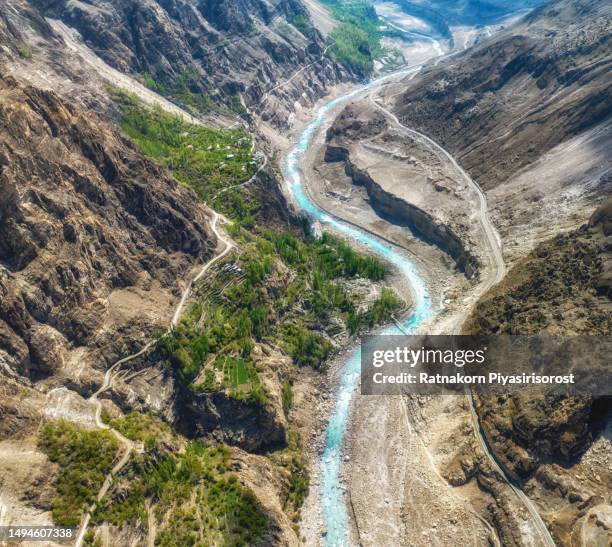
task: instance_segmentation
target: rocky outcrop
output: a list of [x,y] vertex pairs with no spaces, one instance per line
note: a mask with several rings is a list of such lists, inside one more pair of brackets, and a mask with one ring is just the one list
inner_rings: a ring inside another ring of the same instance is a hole
[[408,227],[415,236],[430,244],[435,245],[452,257],[456,264],[457,268],[469,278],[473,277],[478,274],[479,262],[476,256],[466,248],[461,238],[448,226],[437,221],[427,212],[392,193],[385,191],[369,174],[366,170],[360,169],[351,162],[349,150],[341,146],[333,145],[327,145],[325,153],[325,161],[330,162],[344,161],[346,174],[351,178],[354,184],[361,185],[366,188],[371,205],[378,215],[394,224]]
[[131,145],[108,125],[91,113],[85,114],[62,102],[55,94],[19,85],[9,77],[0,78],[0,336],[0,360],[4,366],[24,375],[38,377],[52,374],[68,359],[67,354],[79,346],[97,354],[96,365],[103,368],[122,350],[159,326],[135,317],[132,322],[106,321],[109,311],[108,297],[114,290],[134,288],[145,292],[155,286],[171,292],[193,265],[211,255],[216,242],[208,228],[208,215],[192,192],[182,187],[158,167],[142,158]]
[[496,22],[509,15],[522,9],[529,8],[542,4],[545,0],[517,0],[511,3],[500,0],[468,0],[461,2],[454,2],[446,0],[395,0],[404,13],[423,19],[428,23],[443,37],[452,40],[452,27],[461,26],[479,26]]
[[190,438],[203,438],[230,445],[239,447],[250,452],[258,452],[284,446],[286,442],[286,424],[279,414],[269,407],[236,399],[223,392],[205,393],[195,394],[185,388],[185,392],[178,399],[175,413],[178,417],[177,429]]
[[516,480],[526,480],[536,472],[542,463],[555,462],[565,465],[575,462],[585,451],[593,440],[590,417],[594,398],[587,396],[579,396],[569,397],[557,394],[537,396],[530,393],[494,398],[487,396],[481,397],[477,405],[478,411],[485,428],[488,440],[505,467]]
[[[605,231],[610,222],[612,209],[609,201],[596,210],[589,223],[570,233],[541,244],[528,256],[511,269],[504,281],[495,287],[480,301],[464,326],[464,334],[498,334],[571,336],[580,335],[609,337],[612,329],[609,288],[602,289],[602,278],[612,261],[612,245]],[[571,533],[574,519],[580,519],[590,502],[594,503],[593,486],[583,478],[584,468],[574,472],[574,467],[584,465],[585,454],[606,428],[612,418],[612,398],[585,393],[571,396],[551,393],[525,391],[497,396],[483,394],[477,398],[477,408],[481,424],[492,450],[500,462],[517,481],[537,481],[558,505],[560,497],[569,507],[567,512],[575,515],[566,522],[555,523],[559,534]],[[597,486],[606,490],[611,486],[603,471],[588,469],[597,476]]]
[[[598,208],[589,221],[589,226],[595,233],[608,238],[612,235],[612,199],[610,199],[604,204]],[[612,253],[608,252],[602,256],[602,260],[600,270],[595,280],[594,285],[596,290],[599,295],[605,296],[609,299],[612,299]]]
[[[585,393],[570,396],[546,391],[524,390],[516,393],[502,393],[496,396],[483,394],[475,398],[479,419],[488,444],[498,461],[535,502],[556,542],[560,545],[572,545],[575,530],[582,529],[594,537],[609,536],[609,530],[595,526],[591,512],[611,511],[605,500],[612,483],[609,459],[609,425],[612,418],[612,398]],[[489,291],[477,305],[464,327],[463,334],[538,334],[558,336],[588,335],[609,337],[612,328],[609,291],[600,290],[602,275],[612,261],[612,248],[609,235],[604,235],[612,209],[609,202],[597,209],[587,225],[541,244],[528,256],[511,269],[504,281]],[[483,483],[480,474],[478,478],[481,488]]]

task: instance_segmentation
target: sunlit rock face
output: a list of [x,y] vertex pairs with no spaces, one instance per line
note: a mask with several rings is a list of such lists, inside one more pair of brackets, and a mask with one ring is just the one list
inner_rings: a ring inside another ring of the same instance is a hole
[[519,170],[530,164],[557,145],[605,120],[612,111],[609,74],[611,66],[610,51],[610,34],[611,14],[608,2],[579,0],[575,2],[565,1],[537,8],[521,21],[435,69],[429,70],[423,78],[407,83],[403,94],[398,97],[395,112],[407,123],[433,137],[461,159],[461,163],[486,190],[502,183]]
[[[237,111],[245,107],[260,112],[275,125],[286,126],[288,117],[296,110],[296,101],[309,104],[324,94],[329,86],[352,77],[329,57],[322,58],[325,45],[322,35],[315,29],[303,4],[298,0],[232,0],[227,2],[176,0],[95,0],[87,4],[65,1],[31,0],[46,17],[60,20],[70,27],[77,30],[90,48],[111,66],[123,72],[137,75],[149,85],[164,93],[183,97],[188,93],[202,94],[211,102]],[[267,91],[295,75],[296,71],[306,66],[310,66],[287,84],[262,101]]]
[[[127,339],[133,344],[143,333],[159,326],[143,317],[126,325],[115,315],[110,302],[123,290],[146,291],[155,283],[170,296],[178,276],[185,275],[194,263],[210,255],[215,245],[214,236],[209,233],[207,213],[193,192],[182,187],[158,167],[146,161],[108,124],[90,113],[86,115],[62,101],[52,93],[18,85],[11,77],[0,80],[0,185],[3,197],[0,212],[0,360],[13,371],[31,377],[48,376],[70,362],[68,352],[81,346],[98,354],[94,360],[103,367]],[[93,349],[105,346],[106,355]]]

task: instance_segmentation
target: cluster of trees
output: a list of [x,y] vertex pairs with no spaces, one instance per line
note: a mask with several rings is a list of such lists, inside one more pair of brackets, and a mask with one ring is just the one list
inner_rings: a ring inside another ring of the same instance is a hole
[[[320,240],[310,237],[301,238],[292,233],[266,230],[257,236],[251,235],[243,241],[243,253],[239,260],[244,279],[226,289],[220,300],[199,302],[171,334],[160,339],[159,346],[163,352],[178,368],[181,379],[193,388],[206,390],[225,389],[234,397],[263,405],[267,401],[251,353],[255,343],[268,340],[283,347],[298,366],[308,366],[319,369],[331,351],[331,343],[321,332],[334,314],[345,319],[352,334],[364,326],[370,326],[385,319],[402,304],[392,292],[385,292],[365,313],[358,313],[352,298],[340,280],[361,277],[379,281],[388,273],[386,267],[373,257],[360,255],[342,240],[326,233]],[[280,279],[277,269],[279,260],[294,272],[287,283]],[[201,375],[207,362],[213,363]],[[301,307],[302,313],[295,314]]]
[[380,295],[365,312],[360,313],[354,310],[350,311],[347,317],[347,327],[350,333],[354,334],[364,327],[370,328],[376,325],[388,321],[396,311],[400,310],[404,305],[403,301],[391,290],[387,288],[383,288]]
[[298,366],[308,366],[319,370],[331,351],[331,343],[321,335],[301,325],[289,323],[283,326],[282,337],[285,343],[285,348]]
[[[147,518],[146,499],[154,505],[157,519],[160,524],[155,544],[165,546],[198,544],[202,541],[217,545],[231,546],[251,544],[264,534],[268,526],[267,518],[252,492],[240,484],[237,477],[231,473],[231,450],[222,445],[210,447],[198,442],[190,442],[181,453],[169,453],[161,446],[150,447],[145,453],[132,455],[133,462],[127,469],[129,474],[126,488],[120,497],[115,497],[112,492],[105,497],[95,511],[92,519],[95,524],[108,522],[116,526],[145,523]],[[146,424],[144,430],[130,429],[135,440],[147,434],[150,424],[148,419],[138,420],[132,419],[132,423]]]
[[201,92],[198,88],[198,72],[193,68],[185,70],[181,73],[172,81],[163,78],[157,79],[149,73],[143,73],[138,75],[138,79],[146,86],[163,96],[177,103],[195,116],[208,111],[220,111],[219,106],[207,95]]
[[352,2],[344,2],[340,0],[324,0],[324,2],[332,8],[332,14],[341,23],[329,34],[329,40],[333,44],[331,50],[336,60],[348,66],[358,73],[366,74],[372,72],[374,60],[382,55],[384,51],[380,42],[382,35],[380,28],[381,23],[372,4],[364,0],[359,0]]
[[271,230],[263,230],[262,237],[273,245],[273,248],[261,246],[262,252],[270,252],[271,248],[280,256],[287,265],[303,272],[307,271],[316,272],[324,279],[363,277],[375,281],[382,280],[387,273],[387,268],[374,257],[360,254],[349,245],[341,239],[325,232],[320,240],[309,236],[303,240],[290,232],[275,232]]
[[254,175],[257,168],[254,157],[251,139],[243,129],[225,130],[190,124],[178,116],[165,112],[159,105],[149,109],[136,97],[121,91],[111,90],[111,95],[121,111],[121,128],[147,157],[168,168],[180,182],[194,189],[203,201],[209,201],[214,197],[213,205],[228,216],[246,225],[253,225],[253,216],[261,205],[256,198],[228,188],[241,184]]
[[72,527],[78,526],[82,515],[86,509],[94,500],[112,466],[118,447],[117,439],[107,430],[84,430],[71,423],[62,420],[44,425],[39,434],[39,446],[49,459],[60,467],[60,472],[55,484],[56,494],[52,501],[52,518],[57,525]]
[[126,437],[134,441],[140,441],[148,448],[153,448],[162,438],[171,437],[172,433],[170,427],[164,422],[159,421],[152,414],[133,411],[125,415],[114,419],[104,414],[101,416],[106,423]]

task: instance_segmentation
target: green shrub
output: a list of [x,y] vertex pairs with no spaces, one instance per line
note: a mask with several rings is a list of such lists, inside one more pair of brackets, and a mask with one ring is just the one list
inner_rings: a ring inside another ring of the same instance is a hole
[[109,431],[88,431],[62,420],[44,425],[40,433],[39,445],[51,461],[59,465],[60,473],[55,486],[57,493],[52,502],[52,515],[55,523],[62,526],[77,526],[84,511],[94,500],[104,481],[105,477],[110,471],[118,449],[118,442]]
[[332,345],[320,335],[296,324],[289,324],[284,326],[283,336],[285,348],[296,364],[300,366],[309,366],[316,369],[319,369],[329,354]]
[[308,35],[311,29],[311,25],[310,22],[306,16],[302,14],[297,14],[290,18],[291,24],[304,35]]
[[403,303],[391,289],[383,288],[379,297],[374,302],[362,318],[362,323],[369,327],[382,323],[389,320],[394,312],[402,308]]
[[357,333],[361,325],[361,318],[359,314],[355,310],[349,312],[346,320],[347,328],[352,336]]
[[24,43],[19,44],[16,46],[18,54],[23,58],[26,59],[31,59],[33,55],[34,49],[32,45],[24,42]]
[[293,456],[291,460],[290,469],[290,484],[287,499],[293,506],[296,510],[301,507],[308,493],[309,487],[309,478],[305,468],[298,456]]
[[156,445],[159,439],[172,437],[172,431],[168,425],[151,414],[146,414],[135,411],[132,411],[124,416],[106,421],[110,426],[120,432],[125,437],[134,441],[140,441],[150,448]]
[[293,405],[293,391],[291,383],[287,380],[285,380],[282,385],[282,404],[285,415],[287,416]]
[[284,468],[289,471],[289,478],[288,483],[283,489],[281,493],[281,499],[284,511],[291,517],[294,522],[299,519],[299,511],[308,493],[309,485],[309,476],[302,457],[300,438],[298,432],[289,428],[287,432],[287,446],[283,449],[270,454],[271,460],[277,465]]

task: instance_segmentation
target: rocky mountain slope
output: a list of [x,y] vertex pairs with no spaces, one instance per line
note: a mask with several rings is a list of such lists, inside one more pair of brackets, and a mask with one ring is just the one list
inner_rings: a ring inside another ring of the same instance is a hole
[[[601,206],[594,215],[593,207],[610,195],[610,164],[606,150],[610,147],[612,45],[610,41],[612,11],[607,3],[563,0],[542,5],[516,24],[462,54],[441,63],[403,86],[395,101],[395,111],[405,124],[424,132],[446,147],[486,191],[492,218],[499,229],[507,261],[515,261],[505,280],[483,297],[464,327],[464,333],[499,334],[609,335],[611,331],[609,290],[610,246],[607,227],[610,204]],[[604,524],[609,514],[609,446],[610,398],[541,396],[524,393],[497,397],[481,395],[477,402],[478,413],[489,444],[498,459],[534,502],[556,541],[562,544],[583,543],[604,544],[609,541],[609,527]],[[481,488],[487,490],[486,469],[475,474]]]
[[[185,544],[190,531],[223,544],[249,543],[297,545],[295,526],[308,483],[302,456],[301,432],[309,434],[311,417],[302,408],[293,419],[293,384],[300,379],[311,390],[326,357],[362,328],[385,321],[405,304],[379,283],[389,272],[373,258],[361,256],[342,241],[332,237],[312,238],[299,219],[290,219],[274,173],[243,129],[216,129],[144,104],[132,95],[109,89],[119,130],[93,111],[67,102],[54,93],[18,83],[11,75],[0,78],[0,161],[2,190],[0,204],[0,453],[5,464],[0,472],[0,523],[84,525],[87,509],[98,498],[86,540],[125,545],[148,538],[164,545]],[[203,205],[205,199],[234,221],[223,241],[216,230],[219,217]],[[177,325],[162,337],[186,287],[192,288]],[[205,262],[210,267],[196,284],[190,281]],[[19,29],[5,28],[9,40]],[[109,370],[121,358],[121,368]]]
[[[131,144],[95,115],[85,114],[60,101],[54,94],[19,85],[9,76],[0,80],[0,157],[2,189],[0,248],[2,298],[0,308],[2,331],[0,355],[4,370],[34,379],[59,372],[71,377],[75,366],[105,369],[114,357],[165,321],[174,295],[177,278],[186,277],[193,265],[211,255],[217,243],[208,228],[208,214],[193,194],[137,153]],[[127,329],[129,306],[143,307],[144,314]]]
[[428,71],[422,77],[406,83],[402,94],[397,98],[395,112],[409,125],[425,132],[447,147],[485,189],[493,188],[561,142],[595,125],[604,122],[612,112],[611,47],[612,10],[606,1],[564,0],[546,4],[535,10],[518,24]]
[[[59,33],[76,31],[92,51],[112,67],[122,72],[136,76],[146,85],[197,113],[228,109],[236,114],[246,114],[245,107],[278,125],[284,126],[299,102],[308,104],[321,96],[329,86],[351,76],[324,54],[325,44],[322,36],[313,26],[307,9],[299,0],[241,1],[222,2],[175,0],[170,2],[89,0],[85,2],[70,2],[62,0],[9,0],[12,8],[2,15],[5,28],[22,34],[22,43],[43,49],[60,40]],[[55,21],[50,26],[44,18]],[[55,52],[56,61],[61,50]],[[13,47],[20,43],[13,40]]]
[[452,27],[485,25],[493,21],[498,21],[506,16],[519,10],[532,8],[542,3],[542,0],[522,0],[518,2],[509,3],[497,0],[480,1],[476,0],[466,0],[458,2],[451,0],[421,0],[417,1],[405,0],[396,0],[395,4],[399,6],[403,12],[411,16],[416,17],[427,23],[441,37],[453,40]]
[[[496,455],[513,477],[525,483],[532,496],[537,499],[556,536],[564,544],[570,544],[574,530],[593,526],[584,515],[609,513],[611,509],[605,500],[612,482],[609,464],[609,429],[612,417],[612,402],[610,397],[594,397],[586,394],[571,397],[549,394],[517,393],[498,397],[486,395],[479,397],[478,410],[484,430]],[[609,336],[612,331],[612,305],[610,289],[612,264],[611,223],[612,202],[608,201],[593,214],[589,223],[574,231],[543,243],[512,268],[505,280],[483,297],[464,326],[464,332],[472,334],[538,334],[558,336]],[[602,538],[610,533],[604,527],[598,531]],[[589,533],[598,534],[596,525]]]
[[[165,329],[180,295],[178,288],[194,267],[212,257],[218,243],[210,228],[210,213],[192,191],[179,184],[169,173],[143,157],[128,140],[92,112],[86,113],[60,100],[55,94],[19,85],[11,76],[0,77],[0,360],[0,448],[3,464],[0,474],[0,523],[59,524],[76,527],[121,454],[116,438],[98,428],[94,405],[84,399],[102,384],[104,373],[112,363],[140,349],[158,331]],[[214,490],[202,490],[203,495],[217,496],[213,508],[234,507],[227,496],[237,496],[253,527],[249,533],[223,520],[229,534],[265,536],[267,542],[282,543],[289,526],[274,486],[262,485],[251,468],[265,468],[282,484],[289,479],[266,462],[229,449],[220,451],[220,467],[215,464],[217,452],[194,453],[208,473],[215,471]],[[118,527],[115,545],[127,545],[142,534],[142,527],[155,522],[152,514],[147,518],[142,496],[128,504],[138,515],[118,518],[124,508],[125,483],[144,485],[145,468],[165,477],[156,488],[171,488],[180,481],[163,474],[168,465],[186,466],[174,453],[190,443],[176,436],[164,441],[168,425],[133,414],[124,435],[138,444],[151,434],[146,450],[140,443],[139,456],[129,462],[119,480],[119,490],[112,489],[103,505],[108,513],[95,517],[101,522],[123,523],[126,517],[130,524]],[[173,418],[174,383],[171,371],[146,364],[135,382],[118,386],[111,396],[126,411],[137,408]],[[107,399],[103,418],[125,420],[118,406]],[[240,485],[227,472],[244,468]],[[224,532],[210,526],[210,537],[225,537]],[[194,490],[202,476],[194,470]],[[170,489],[167,495],[178,501]]]

